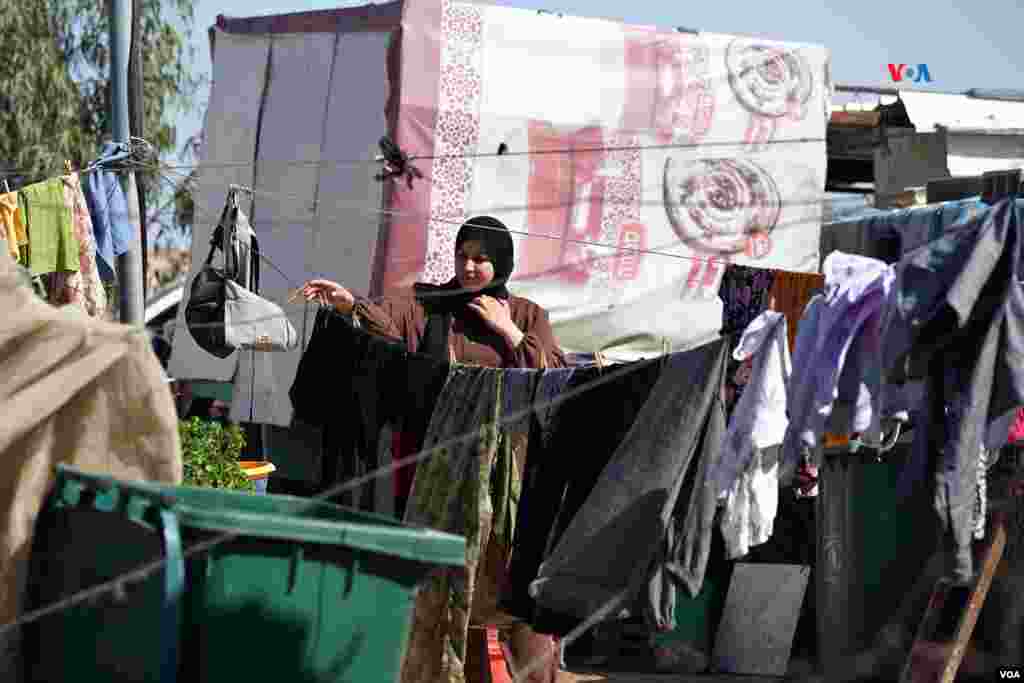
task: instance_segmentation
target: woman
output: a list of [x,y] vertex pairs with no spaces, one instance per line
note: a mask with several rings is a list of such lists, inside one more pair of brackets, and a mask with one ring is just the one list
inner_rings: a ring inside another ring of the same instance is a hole
[[[455,278],[443,285],[416,284],[410,293],[385,299],[379,305],[355,296],[340,284],[325,279],[310,280],[301,290],[307,300],[328,304],[343,314],[353,314],[367,332],[403,340],[409,351],[428,354],[444,360],[490,367],[543,369],[565,367],[565,359],[554,337],[546,312],[534,302],[510,295],[505,287],[514,267],[514,244],[505,224],[487,215],[469,220],[460,229],[455,242]],[[534,633],[525,623],[512,629],[510,644],[513,657],[520,667],[554,651],[554,640]],[[484,631],[471,628],[467,659],[467,681],[485,680],[488,658]],[[558,664],[557,657],[550,657],[549,664],[529,676],[531,683],[554,683]],[[401,509],[411,487],[411,468],[396,473],[398,504]],[[419,448],[398,443],[400,454],[412,454]],[[416,442],[422,441],[423,423],[411,439]]]

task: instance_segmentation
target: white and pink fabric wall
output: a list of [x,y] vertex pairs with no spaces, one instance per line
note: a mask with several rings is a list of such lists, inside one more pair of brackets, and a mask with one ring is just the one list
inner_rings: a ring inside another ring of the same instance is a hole
[[517,234],[517,266],[510,289],[546,307],[560,342],[570,351],[587,352],[631,338],[608,355],[624,359],[662,351],[664,338],[679,349],[714,338],[722,320],[717,288],[727,262],[799,271],[815,271],[826,168],[825,131],[830,99],[827,51],[821,47],[709,34],[696,35],[452,0],[406,0],[403,9],[396,139],[425,177],[409,187],[397,184],[390,193],[391,223],[377,289],[386,293],[420,280],[442,282],[453,275],[453,239],[462,220],[484,213],[499,217]]

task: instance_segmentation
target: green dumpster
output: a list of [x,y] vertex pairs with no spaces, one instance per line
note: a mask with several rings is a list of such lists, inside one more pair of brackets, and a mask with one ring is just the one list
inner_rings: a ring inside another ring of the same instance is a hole
[[935,548],[935,525],[928,488],[920,486],[908,500],[899,497],[898,484],[901,474],[911,457],[911,436],[904,436],[894,449],[879,457],[869,448],[853,454],[845,446],[825,450],[820,471],[821,490],[818,500],[818,551],[817,594],[819,661],[825,674],[831,676],[849,665],[847,658],[871,646],[874,637],[896,610]]
[[397,678],[409,628],[416,586],[437,566],[464,566],[465,544],[463,537],[404,526],[393,519],[300,498],[200,488],[128,483],[60,467],[55,488],[37,523],[28,588],[28,611],[71,599],[70,603],[25,627],[23,649],[28,681],[50,681],[266,681],[323,683],[393,681]]

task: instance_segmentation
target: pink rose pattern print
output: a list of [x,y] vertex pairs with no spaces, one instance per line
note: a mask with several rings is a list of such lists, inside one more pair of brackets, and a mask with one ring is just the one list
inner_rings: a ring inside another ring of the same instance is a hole
[[753,149],[760,149],[774,138],[777,128],[786,121],[801,121],[807,116],[809,103],[814,93],[814,76],[810,63],[799,51],[756,42],[746,39],[734,39],[726,49],[726,64],[730,86],[739,102],[752,114],[744,142]]

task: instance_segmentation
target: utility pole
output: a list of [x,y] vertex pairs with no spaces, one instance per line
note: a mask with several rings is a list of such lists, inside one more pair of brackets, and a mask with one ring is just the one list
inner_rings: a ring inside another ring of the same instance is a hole
[[[144,138],[144,57],[142,49],[142,0],[131,0],[132,7],[130,49],[127,91],[128,95],[129,125],[132,137]],[[148,238],[148,218],[146,189],[148,185],[146,181],[147,176],[144,172],[141,178],[136,177],[140,222],[142,286],[142,296],[144,303],[147,299],[149,284],[148,253],[149,249]]]
[[[130,138],[128,99],[128,71],[131,46],[131,21],[132,9],[131,0],[109,0],[110,14],[111,84],[111,100],[112,136],[116,142],[128,142]],[[123,177],[122,182],[127,202],[130,222],[135,228],[128,250],[117,258],[118,284],[121,323],[140,325],[144,323],[141,223],[134,172],[128,171]]]

